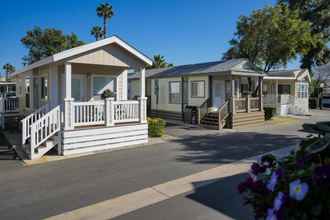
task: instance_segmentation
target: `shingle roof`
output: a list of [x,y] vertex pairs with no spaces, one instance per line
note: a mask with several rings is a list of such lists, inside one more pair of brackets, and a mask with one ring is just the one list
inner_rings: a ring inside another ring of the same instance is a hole
[[[146,77],[174,77],[197,74],[222,73],[234,70],[246,72],[252,72],[257,73],[253,69],[248,63],[247,59],[231,59],[233,60],[223,61],[208,62],[202,63],[192,64],[176,66],[167,68],[146,70]],[[136,74],[131,76],[137,78]]]

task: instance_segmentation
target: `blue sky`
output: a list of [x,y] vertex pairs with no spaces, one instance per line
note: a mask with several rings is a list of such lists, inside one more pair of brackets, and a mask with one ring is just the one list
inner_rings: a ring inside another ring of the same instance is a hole
[[[266,5],[274,4],[275,0],[148,0],[113,0],[108,2],[113,5],[115,15],[111,20],[109,26],[109,34],[116,34],[135,46],[150,57],[158,53],[164,55],[168,61],[177,65],[182,64],[219,60],[229,46],[228,42],[232,37],[235,30],[237,18],[241,15],[247,15],[254,9],[261,8]],[[19,40],[25,35],[26,31],[31,29],[35,26],[59,28],[66,33],[75,32],[84,42],[90,42],[94,40],[90,33],[91,26],[102,24],[102,20],[96,16],[95,9],[99,3],[105,1],[92,0],[2,0],[0,7],[0,27],[1,31],[0,40],[0,66],[9,61],[20,69],[23,57],[27,51]],[[291,64],[290,67],[297,65]]]

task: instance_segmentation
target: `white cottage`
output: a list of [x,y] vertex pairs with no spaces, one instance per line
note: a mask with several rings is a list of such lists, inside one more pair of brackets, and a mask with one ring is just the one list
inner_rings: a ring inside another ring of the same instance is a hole
[[[22,117],[21,124],[21,141],[22,147],[31,160],[39,158],[56,146],[60,155],[68,155],[108,149],[137,144],[147,143],[148,138],[148,129],[146,119],[146,99],[144,89],[142,89],[138,100],[128,100],[127,93],[127,72],[131,69],[140,72],[140,87],[145,88],[145,67],[152,64],[152,60],[118,37],[114,36],[109,38],[91,43],[58,53],[34,63],[10,75],[16,80],[18,89],[18,101],[14,104],[16,112]],[[114,96],[102,100],[101,95],[106,89],[113,92]],[[4,117],[7,110],[4,105],[1,112]]]

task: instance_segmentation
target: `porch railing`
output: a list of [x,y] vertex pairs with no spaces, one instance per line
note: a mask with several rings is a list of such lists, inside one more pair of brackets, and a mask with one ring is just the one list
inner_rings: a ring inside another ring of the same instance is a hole
[[257,111],[261,111],[262,106],[260,102],[260,98],[258,97],[253,97],[247,96],[243,98],[234,98],[234,102],[235,108],[234,108],[236,112],[244,112]]
[[[147,108],[146,104],[146,98],[140,98],[139,101],[116,101],[115,102],[113,98],[109,98],[103,101],[76,102],[68,103],[67,101],[66,105],[72,105],[72,107],[64,107],[67,111],[65,114],[65,124],[71,129],[75,127],[86,126],[92,126],[99,125],[112,126],[116,124],[122,123],[137,122],[146,123],[146,112]],[[72,125],[69,124],[72,123]]]
[[114,123],[136,122],[139,121],[139,101],[117,101],[113,103],[114,105]]
[[35,149],[45,142],[49,138],[59,131],[61,126],[60,125],[60,106],[57,106],[32,124],[31,127],[31,152],[34,153]]
[[6,97],[0,97],[0,113],[7,113],[18,112],[19,110],[19,98],[17,97],[10,97],[4,98]]
[[235,108],[236,112],[246,112],[247,110],[247,103],[245,98],[234,98]]
[[24,145],[31,135],[31,125],[33,124],[43,116],[47,113],[48,109],[48,104],[41,107],[34,112],[27,116],[23,119],[21,120],[22,126],[22,144]]
[[211,99],[209,98],[205,100],[198,108],[198,124],[200,124],[203,117],[208,113],[208,109],[210,105],[210,101]]
[[73,104],[74,108],[73,112],[74,116],[74,126],[79,126],[100,125],[105,123],[104,107],[105,105],[103,101],[92,101],[88,102],[74,102]]

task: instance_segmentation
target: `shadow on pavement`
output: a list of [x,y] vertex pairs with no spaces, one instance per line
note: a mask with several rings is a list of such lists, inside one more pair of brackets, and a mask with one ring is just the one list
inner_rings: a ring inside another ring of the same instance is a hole
[[237,189],[237,185],[246,178],[247,174],[246,173],[223,178],[214,180],[215,182],[205,186],[198,187],[205,183],[201,182],[194,183],[195,189],[193,193],[187,195],[186,198],[190,199],[201,204],[206,207],[211,208],[230,218],[235,219],[243,219],[245,220],[254,219],[253,213],[252,209],[247,206],[243,206],[244,202],[242,196],[238,193]]
[[228,163],[254,156],[266,153],[267,152],[294,145],[301,141],[300,137],[289,135],[277,135],[264,133],[244,132],[236,132],[234,133],[230,133],[219,135],[214,134],[199,136],[189,136],[179,140],[175,140],[183,145],[182,153],[176,159],[182,162],[202,163],[206,164],[211,163],[221,164]]

